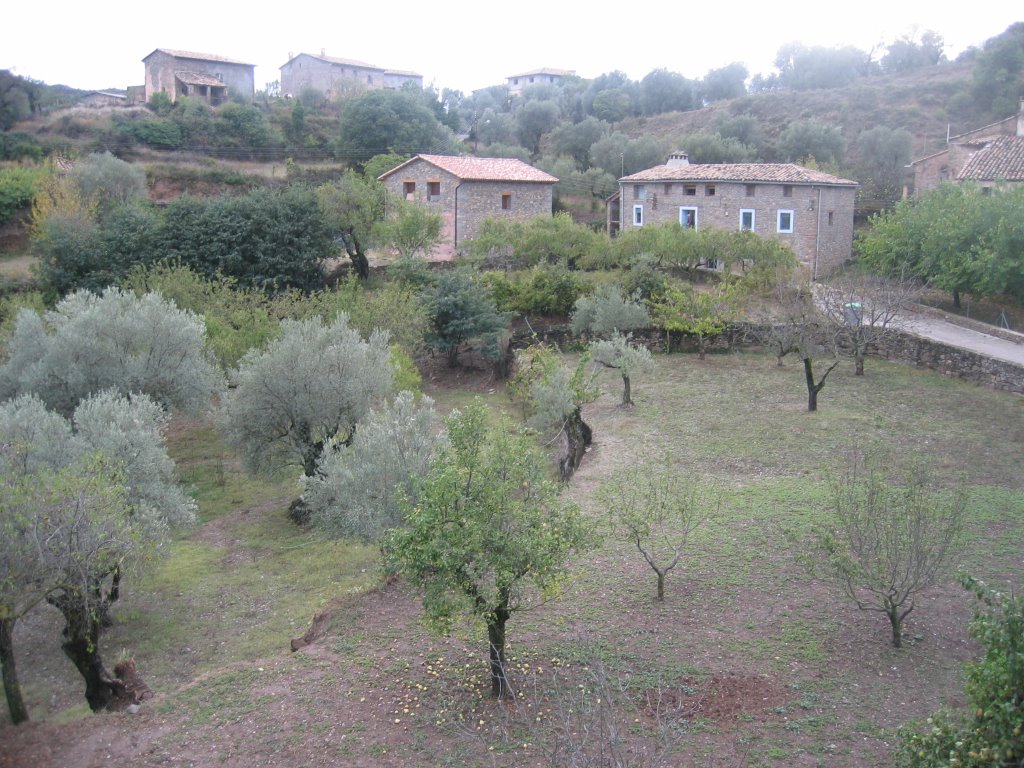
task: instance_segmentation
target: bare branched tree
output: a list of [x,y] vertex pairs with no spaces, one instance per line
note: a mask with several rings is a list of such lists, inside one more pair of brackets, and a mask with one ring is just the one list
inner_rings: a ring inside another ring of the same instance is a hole
[[664,587],[666,575],[678,565],[690,535],[707,518],[707,502],[694,481],[678,471],[669,457],[641,459],[619,471],[601,485],[599,497],[617,531],[634,544],[657,576],[657,600],[664,601]]
[[962,535],[966,506],[966,491],[962,482],[951,490],[938,490],[924,466],[913,462],[892,481],[882,469],[888,464],[881,456],[852,454],[844,469],[832,479],[831,507],[835,517],[834,528],[819,532],[817,555],[826,565],[825,573],[860,609],[883,613],[890,620],[893,646],[901,648],[903,622],[914,609],[916,597],[945,577],[962,548]]
[[896,331],[899,316],[918,300],[922,289],[919,282],[908,278],[887,278],[856,272],[845,272],[817,290],[818,303],[823,314],[834,330],[840,348],[852,356],[855,363],[855,375],[863,376],[865,356]]
[[[838,365],[836,341],[836,335],[823,312],[817,306],[812,290],[808,285],[799,283],[783,283],[776,286],[773,292],[774,313],[762,318],[756,333],[760,342],[775,353],[779,366],[783,365],[782,358],[791,353],[796,354],[802,361],[808,395],[808,412],[816,412],[818,395],[825,385],[827,377]],[[818,379],[814,370],[815,359],[824,359],[832,363]]]

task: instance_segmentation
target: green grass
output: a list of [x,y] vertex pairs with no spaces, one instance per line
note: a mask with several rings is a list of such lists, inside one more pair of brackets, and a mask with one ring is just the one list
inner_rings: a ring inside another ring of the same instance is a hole
[[295,491],[292,482],[275,484],[251,477],[226,452],[214,428],[201,423],[188,428],[174,439],[171,447],[184,483],[190,488],[200,507],[200,527],[185,533],[170,545],[167,555],[131,586],[132,599],[121,610],[121,619],[109,635],[109,646],[130,649],[137,656],[146,658],[146,675],[162,687],[222,665],[272,655],[288,647],[288,639],[304,633],[313,614],[335,597],[362,592],[378,581],[377,549],[350,541],[321,539],[295,526],[287,517],[287,506]]

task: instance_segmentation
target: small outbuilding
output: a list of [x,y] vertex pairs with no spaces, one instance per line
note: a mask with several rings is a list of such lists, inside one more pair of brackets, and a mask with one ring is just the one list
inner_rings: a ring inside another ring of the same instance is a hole
[[386,186],[389,198],[400,198],[431,207],[443,217],[442,244],[437,255],[451,255],[466,241],[476,237],[484,220],[490,218],[528,219],[552,214],[553,185],[558,182],[557,178],[518,159],[420,154],[379,176],[379,180]]

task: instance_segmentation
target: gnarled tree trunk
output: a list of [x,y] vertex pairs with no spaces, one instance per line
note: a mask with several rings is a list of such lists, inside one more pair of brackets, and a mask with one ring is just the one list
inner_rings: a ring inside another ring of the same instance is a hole
[[487,618],[487,630],[490,649],[489,653],[492,688],[491,693],[493,698],[504,699],[512,697],[513,693],[507,676],[505,655],[506,623],[512,612],[508,610],[507,597]]
[[23,699],[17,675],[13,643],[14,618],[0,618],[0,667],[2,667],[3,684],[12,722],[16,725],[29,719],[28,711]]
[[128,697],[124,683],[111,675],[104,665],[99,649],[100,622],[98,613],[82,596],[71,591],[64,591],[48,596],[48,601],[60,610],[65,619],[63,651],[82,676],[86,684],[85,695],[90,708],[94,711],[111,708]]
[[560,479],[564,482],[568,482],[580,464],[587,448],[592,444],[592,431],[582,418],[580,408],[576,408],[572,415],[566,420],[563,429],[563,437],[558,459],[558,464]]

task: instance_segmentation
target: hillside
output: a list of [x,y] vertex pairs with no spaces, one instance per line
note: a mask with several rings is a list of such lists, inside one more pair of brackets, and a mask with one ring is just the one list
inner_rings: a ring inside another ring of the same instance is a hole
[[780,133],[792,122],[811,118],[840,127],[850,150],[855,150],[855,139],[862,131],[877,126],[907,129],[913,135],[913,155],[918,157],[941,148],[945,142],[947,124],[954,135],[994,122],[1006,116],[977,113],[966,99],[954,97],[966,90],[971,81],[974,63],[966,61],[922,69],[908,74],[868,77],[843,88],[752,94],[693,111],[627,119],[617,127],[632,138],[643,136],[674,139],[681,135],[713,129],[716,119],[722,116],[751,115],[757,119],[764,134],[766,150],[774,145]]

